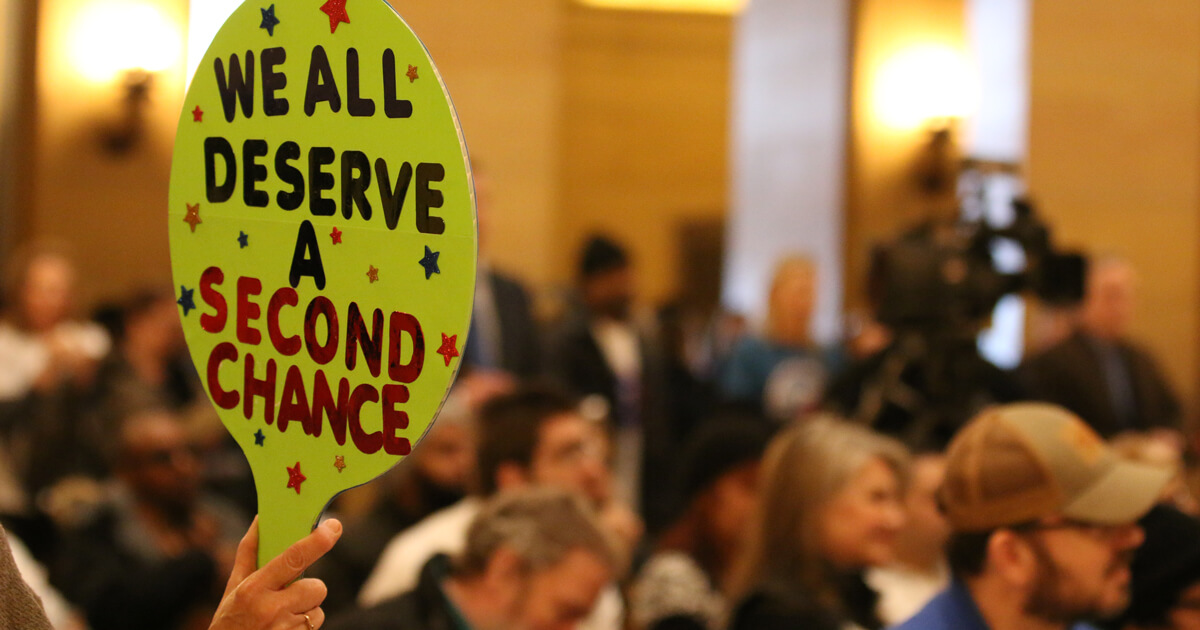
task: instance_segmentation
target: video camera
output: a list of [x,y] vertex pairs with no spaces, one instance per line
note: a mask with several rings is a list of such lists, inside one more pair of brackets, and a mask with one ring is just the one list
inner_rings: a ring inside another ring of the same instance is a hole
[[[974,338],[993,311],[998,301],[1006,295],[1030,290],[1045,303],[1060,306],[1078,303],[1083,297],[1086,259],[1078,253],[1057,251],[1053,248],[1048,227],[1040,220],[1031,201],[1016,198],[1012,203],[1014,218],[1009,226],[995,229],[984,218],[968,221],[927,222],[909,231],[893,242],[878,246],[872,254],[868,290],[877,320],[896,331],[917,331]],[[1006,241],[1017,246],[1025,257],[1024,269],[1003,272],[993,252]]]
[[[845,374],[832,386],[830,400],[846,414],[884,433],[897,436],[914,448],[943,448],[963,422],[988,405],[1020,399],[1020,391],[1012,377],[980,356],[976,340],[1002,296],[1029,290],[1047,304],[1066,306],[1082,300],[1087,261],[1079,254],[1054,250],[1048,228],[1040,221],[1030,201],[1019,199],[1012,201],[1013,219],[1007,227],[995,228],[983,219],[928,222],[873,250],[868,286],[876,319],[891,330],[893,339],[889,347]],[[1008,256],[996,255],[1008,249]]]

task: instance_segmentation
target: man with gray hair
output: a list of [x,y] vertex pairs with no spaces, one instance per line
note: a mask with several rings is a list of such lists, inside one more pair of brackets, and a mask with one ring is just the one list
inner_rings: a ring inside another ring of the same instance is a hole
[[1115,257],[1103,257],[1091,263],[1076,330],[1066,338],[1026,360],[1017,372],[1031,398],[1061,405],[1080,416],[1101,435],[1107,438],[1125,431],[1150,432],[1181,449],[1183,437],[1180,432],[1181,408],[1176,395],[1157,362],[1149,352],[1128,337],[1135,305],[1136,274],[1128,262]]
[[561,490],[542,488],[505,492],[488,503],[470,525],[464,549],[454,558],[439,553],[425,565],[415,589],[368,609],[351,613],[330,623],[328,630],[563,630],[574,627],[589,615],[600,592],[620,573],[620,556],[589,508],[579,497]]

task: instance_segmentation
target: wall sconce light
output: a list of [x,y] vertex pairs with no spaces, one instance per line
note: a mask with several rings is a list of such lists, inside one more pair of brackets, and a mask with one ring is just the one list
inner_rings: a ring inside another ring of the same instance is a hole
[[76,13],[69,37],[70,55],[73,66],[83,79],[94,84],[115,86],[120,93],[121,114],[116,121],[106,124],[101,131],[101,142],[106,149],[115,154],[125,154],[137,144],[142,134],[145,108],[156,74],[175,66],[179,61],[182,44],[179,26],[165,16],[151,3],[132,0],[97,0]]
[[976,109],[977,91],[975,76],[961,51],[946,45],[925,44],[902,49],[880,64],[875,82],[874,107],[877,118],[888,127],[902,131],[921,131],[927,136],[916,165],[916,175],[921,188],[931,194],[944,192],[953,186],[957,174],[956,137],[959,123]]
[[701,13],[723,15],[735,15],[741,12],[748,0],[578,0],[579,3],[593,8],[606,9],[648,11],[691,13]]
[[953,188],[958,172],[957,146],[955,141],[957,120],[952,118],[931,119],[927,125],[927,140],[922,148],[915,168],[915,172],[919,186],[925,192],[932,195],[942,193]]

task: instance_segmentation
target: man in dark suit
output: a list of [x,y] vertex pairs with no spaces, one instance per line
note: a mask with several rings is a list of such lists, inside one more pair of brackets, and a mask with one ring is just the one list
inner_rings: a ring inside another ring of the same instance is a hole
[[467,371],[498,372],[520,379],[527,379],[539,374],[541,354],[538,332],[529,295],[523,285],[517,280],[494,269],[485,255],[491,224],[491,186],[485,170],[475,163],[473,170],[479,232],[480,256],[472,318],[463,360]]
[[1039,354],[1028,358],[1020,368],[1019,375],[1032,397],[1064,406],[1086,420],[1097,432],[1106,437],[1125,431],[1147,431],[1159,428],[1178,430],[1180,421],[1180,407],[1176,396],[1152,357],[1126,338],[1133,307],[1134,272],[1128,264],[1116,259],[1103,259],[1093,263],[1077,329],[1069,337]]
[[670,476],[669,457],[671,446],[661,409],[662,387],[661,363],[635,322],[632,314],[634,278],[629,256],[622,246],[606,237],[594,236],[584,246],[579,263],[579,284],[581,304],[564,322],[552,339],[547,367],[549,376],[585,400],[585,404],[611,420],[615,456],[613,467],[618,497],[627,504],[639,506],[648,528],[653,531],[665,515],[659,511],[667,502],[661,491],[669,484],[657,483]]
[[492,269],[483,262],[477,280],[473,315],[463,361],[468,368],[500,370],[518,378],[530,378],[538,373],[540,365],[540,344],[528,293],[518,281]]

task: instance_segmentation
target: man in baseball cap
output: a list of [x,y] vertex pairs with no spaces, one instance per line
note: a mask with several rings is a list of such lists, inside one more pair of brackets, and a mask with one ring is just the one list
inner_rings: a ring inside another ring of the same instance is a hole
[[1085,621],[1118,615],[1129,602],[1130,560],[1144,536],[1136,521],[1154,505],[1173,471],[1122,460],[1079,418],[1059,407],[1040,403],[1020,403],[986,409],[965,426],[949,445],[946,476],[938,497],[954,532],[948,546],[948,559],[954,578],[952,584],[898,630],[1057,630],[1087,628]]

